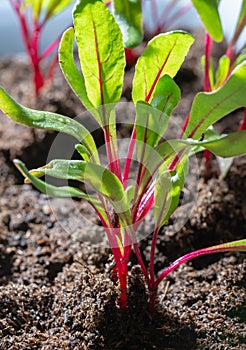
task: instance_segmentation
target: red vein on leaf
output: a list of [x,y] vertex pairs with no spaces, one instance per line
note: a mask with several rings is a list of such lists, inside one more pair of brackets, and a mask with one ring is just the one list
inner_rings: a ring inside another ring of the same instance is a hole
[[165,67],[176,44],[176,41],[175,41],[164,62],[158,72],[150,89],[149,92],[146,97],[145,100],[147,103],[151,99],[152,95],[157,84]]
[[239,87],[239,88],[235,90],[230,94],[226,96],[220,101],[215,104],[204,116],[192,131],[189,135],[189,136],[187,137],[192,138],[197,131],[200,127],[213,112],[224,102],[228,99],[229,99],[241,89],[241,87]]

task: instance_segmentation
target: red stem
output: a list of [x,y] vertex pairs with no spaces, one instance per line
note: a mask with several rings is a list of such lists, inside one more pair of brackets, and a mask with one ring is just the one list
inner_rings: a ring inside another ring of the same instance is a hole
[[131,135],[131,139],[129,144],[128,151],[127,155],[124,169],[123,182],[124,188],[128,187],[127,186],[128,179],[130,170],[131,160],[132,162],[133,153],[135,145],[136,137],[136,128],[134,124],[133,130]]
[[237,28],[231,41],[226,52],[226,54],[231,60],[233,57],[234,51],[234,47],[237,41],[243,30],[246,23],[246,13],[245,13]]
[[204,82],[204,91],[207,92],[211,91],[211,86],[209,73],[210,71],[210,65],[211,53],[212,49],[213,41],[209,34],[207,33],[206,32],[205,39],[205,63]]
[[179,258],[175,261],[161,273],[155,282],[155,287],[157,288],[159,284],[169,273],[173,271],[182,264],[189,261],[193,259],[204,255],[208,255],[216,253],[219,253],[232,250],[231,251],[235,249],[235,247],[231,247],[233,248],[220,248],[212,250],[209,250],[209,248],[204,248],[187,254]]
[[246,106],[244,109],[244,117],[242,122],[240,126],[240,130],[246,130]]

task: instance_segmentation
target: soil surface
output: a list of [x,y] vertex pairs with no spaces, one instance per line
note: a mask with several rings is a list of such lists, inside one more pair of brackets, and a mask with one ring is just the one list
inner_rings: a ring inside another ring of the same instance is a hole
[[[6,350],[33,349],[94,349],[165,350],[246,349],[246,268],[243,254],[217,254],[195,260],[178,268],[161,284],[156,309],[151,316],[148,311],[147,294],[144,281],[134,255],[131,259],[129,281],[129,304],[127,310],[120,310],[116,303],[118,292],[112,273],[112,257],[106,245],[103,230],[84,201],[73,201],[51,199],[35,190],[31,185],[23,185],[23,179],[13,165],[12,159],[21,158],[30,169],[44,164],[56,133],[32,130],[14,123],[0,114],[0,168],[1,174],[0,195],[0,349]],[[225,179],[219,178],[214,170],[213,177],[206,181],[201,176],[193,188],[196,169],[191,168],[191,181],[184,190],[182,204],[175,215],[163,229],[158,239],[155,268],[156,274],[175,259],[192,250],[244,237],[246,226],[246,157],[235,159]],[[0,60],[1,83],[10,93],[26,106],[45,109],[70,116],[78,116],[84,109],[66,83],[58,69],[52,86],[48,86],[35,103],[26,57],[18,56]],[[178,126],[189,109],[194,93],[202,88],[199,60],[202,47],[202,42],[198,40],[177,77],[183,96],[182,104],[174,112]],[[151,217],[142,228],[144,238],[140,244],[144,259],[148,262],[152,223]],[[225,122],[217,127],[222,130],[238,128],[239,114],[225,118]],[[126,76],[123,101],[130,101],[130,87],[132,75],[131,69]],[[129,133],[128,127],[121,127],[118,134],[124,137]],[[204,173],[202,160],[198,160],[201,175]],[[131,108],[129,103],[127,113],[131,115]],[[124,108],[122,114],[125,119]]]

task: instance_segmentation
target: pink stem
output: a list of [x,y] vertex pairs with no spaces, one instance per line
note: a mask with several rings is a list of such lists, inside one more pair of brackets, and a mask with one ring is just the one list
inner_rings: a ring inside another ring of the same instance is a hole
[[60,35],[57,39],[56,39],[45,49],[40,57],[40,61],[48,57],[52,52],[58,45],[60,41],[61,37]]

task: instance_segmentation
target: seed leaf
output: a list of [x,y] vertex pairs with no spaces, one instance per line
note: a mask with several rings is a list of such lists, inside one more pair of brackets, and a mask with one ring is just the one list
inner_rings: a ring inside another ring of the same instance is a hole
[[76,197],[85,199],[90,202],[95,204],[96,205],[100,205],[100,202],[98,200],[91,197],[79,189],[68,186],[57,187],[49,184],[45,182],[38,178],[39,177],[43,176],[42,172],[37,170],[37,172],[33,171],[33,173],[28,171],[24,163],[19,160],[15,159],[14,163],[18,169],[26,179],[25,181],[26,183],[30,183],[30,182],[40,191],[52,197],[61,198],[67,198]]
[[161,77],[166,74],[173,78],[176,74],[183,62],[188,51],[194,40],[190,34],[180,31],[175,31],[158,35],[148,43],[147,47],[142,55],[137,61],[135,75],[133,81],[132,97],[134,102],[140,101],[151,102],[155,90],[158,82]]
[[134,47],[141,43],[143,37],[142,28],[142,19],[141,0],[124,0],[126,1],[118,0],[113,0],[113,13],[118,24],[123,34],[123,38],[125,47],[130,48]]
[[87,148],[90,155],[95,161],[95,162],[99,163],[99,159],[97,149],[94,140],[86,128],[76,121],[70,118],[54,113],[34,110],[29,108],[24,107],[15,100],[0,86],[0,108],[8,117],[17,122],[31,127],[49,130],[53,130],[66,133],[74,137],[82,143]]
[[126,194],[124,190],[123,186],[117,176],[105,168],[93,163],[89,162],[82,161],[76,160],[53,160],[45,166],[37,169],[31,170],[30,173],[36,176],[48,175],[56,178],[77,180],[82,182],[91,187],[110,201],[114,208],[117,214],[126,213],[129,211],[129,205]]

